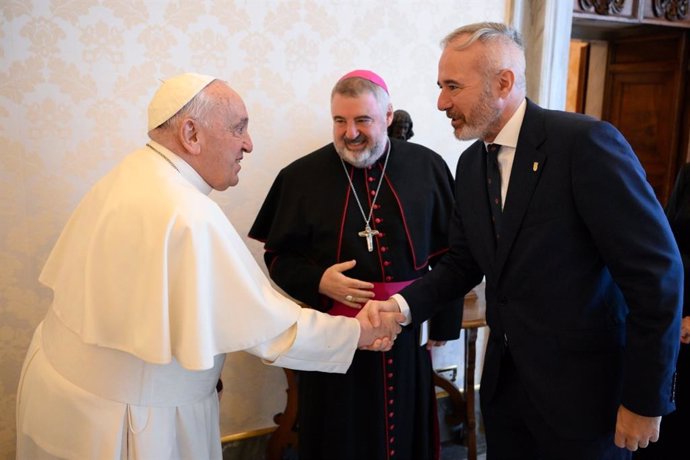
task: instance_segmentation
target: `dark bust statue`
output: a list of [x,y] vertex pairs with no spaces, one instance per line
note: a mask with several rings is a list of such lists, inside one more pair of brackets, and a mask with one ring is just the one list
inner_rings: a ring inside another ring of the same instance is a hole
[[404,110],[395,110],[392,123],[388,128],[388,137],[404,140],[410,139],[414,134],[412,129],[413,127],[413,123],[409,113]]

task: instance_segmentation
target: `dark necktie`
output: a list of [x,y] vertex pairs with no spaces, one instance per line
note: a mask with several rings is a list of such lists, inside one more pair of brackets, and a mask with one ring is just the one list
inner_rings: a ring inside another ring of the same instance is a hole
[[486,149],[487,177],[487,186],[489,202],[496,241],[500,238],[502,210],[501,187],[501,180],[499,167],[497,158],[501,145],[497,144],[489,144]]

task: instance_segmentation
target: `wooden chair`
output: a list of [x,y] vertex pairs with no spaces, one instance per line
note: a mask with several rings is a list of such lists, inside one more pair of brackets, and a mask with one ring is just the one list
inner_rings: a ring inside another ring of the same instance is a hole
[[287,380],[287,399],[284,411],[275,415],[273,420],[279,426],[272,434],[267,444],[266,460],[283,460],[288,449],[292,449],[296,452],[298,448],[297,419],[298,409],[298,382],[296,372],[290,369],[283,369]]
[[446,391],[450,400],[452,409],[446,416],[445,420],[448,425],[453,426],[463,425],[462,444],[467,447],[468,455],[468,460],[477,460],[477,424],[475,412],[475,381],[476,343],[479,328],[486,326],[485,315],[484,283],[476,287],[465,297],[462,326],[465,332],[464,373],[464,384],[462,393],[456,388],[454,384],[434,372],[434,384]]

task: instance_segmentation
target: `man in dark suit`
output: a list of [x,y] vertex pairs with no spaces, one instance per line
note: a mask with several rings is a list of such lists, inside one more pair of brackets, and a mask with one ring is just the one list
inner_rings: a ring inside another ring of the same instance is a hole
[[487,320],[490,330],[481,385],[481,407],[486,429],[487,459],[628,459],[633,451],[657,440],[661,417],[674,409],[674,363],[678,352],[683,275],[679,253],[664,214],[631,147],[612,125],[580,115],[542,109],[525,98],[525,57],[519,33],[502,24],[482,23],[461,27],[446,37],[438,71],[438,108],[448,115],[458,140],[479,139],[460,156],[456,171],[455,211],[450,230],[451,249],[430,273],[385,302],[368,302],[369,311],[400,308],[415,325],[433,313],[440,301],[457,296],[486,278]]

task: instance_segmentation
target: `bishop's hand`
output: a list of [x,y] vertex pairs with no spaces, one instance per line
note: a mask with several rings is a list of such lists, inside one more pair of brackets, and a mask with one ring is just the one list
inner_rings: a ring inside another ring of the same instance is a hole
[[690,316],[686,316],[682,318],[681,329],[681,343],[686,344],[690,344]]
[[324,271],[319,284],[319,293],[337,301],[352,308],[361,308],[361,304],[363,304],[374,297],[373,289],[374,284],[347,276],[343,273],[353,268],[356,264],[355,259],[332,265]]

